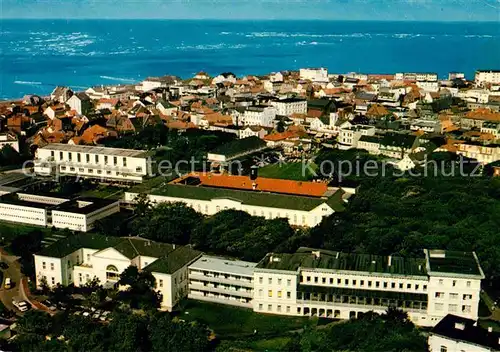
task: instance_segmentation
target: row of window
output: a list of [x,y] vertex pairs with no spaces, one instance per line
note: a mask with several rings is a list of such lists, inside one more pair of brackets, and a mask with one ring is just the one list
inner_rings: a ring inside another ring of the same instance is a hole
[[[459,306],[460,305],[454,304],[449,304],[448,307],[448,312],[458,312]],[[460,307],[462,313],[471,313],[471,305],[463,305]],[[444,311],[444,304],[442,303],[435,303],[435,311]]]
[[[94,169],[89,169],[91,168],[87,169],[87,173],[92,174],[94,173]],[[137,167],[136,170],[136,172],[142,172],[142,167]],[[61,166],[61,171],[66,171],[67,169],[67,167],[65,166]],[[75,168],[73,167],[69,167],[69,171],[74,172],[75,172]],[[97,174],[101,174],[103,173],[102,170],[98,169],[96,171]],[[107,175],[112,175],[112,171],[108,170],[106,172]],[[85,169],[83,168],[79,168],[79,172],[85,172]],[[115,173],[116,176],[119,176],[121,173],[117,171]]]
[[7,213],[8,214],[2,213],[0,213],[0,218],[6,219],[10,219],[14,218],[28,220],[40,221],[44,221],[44,223],[46,219],[42,218],[35,217],[23,216],[15,215]]
[[[279,298],[284,298],[283,293],[283,291],[279,290],[278,290],[276,294],[276,297]],[[286,291],[286,297],[287,299],[291,299],[291,293],[290,291]],[[273,297],[273,290],[268,290],[268,297],[271,298]],[[261,289],[259,289],[259,297],[262,297],[263,295],[263,290]]]
[[[473,296],[472,294],[463,294],[462,296],[462,300],[472,300]],[[443,292],[435,292],[435,298],[445,298],[445,293]],[[457,293],[449,293],[449,298],[455,300],[459,298],[459,294]]]
[[[54,270],[55,266],[54,267],[54,263],[50,263],[50,270]],[[42,262],[42,267],[45,271],[46,267],[46,262]]]
[[[277,278],[276,282],[277,282],[278,285],[282,285],[283,281],[281,278]],[[273,284],[273,279],[274,278],[270,277],[268,279],[268,284],[271,285]],[[259,284],[263,284],[264,279],[263,277],[259,277]],[[291,279],[288,279],[286,280],[287,286],[291,286]]]
[[[452,280],[452,287],[457,287],[458,283],[458,281],[456,280]],[[438,280],[439,285],[444,285],[444,279],[439,279],[439,282]],[[466,287],[471,287],[471,281],[466,281]]]
[[[36,212],[41,213],[44,211],[42,210],[38,210],[36,209],[34,210],[30,208],[26,209],[25,207],[19,206],[12,206],[1,204],[1,208],[6,208],[4,209],[12,210],[18,212]],[[7,215],[10,215],[10,213],[7,213]]]
[[46,280],[48,284],[49,282],[51,285],[55,285],[55,277],[51,277],[50,283],[49,281],[48,281],[46,276],[42,276],[42,279]]
[[[67,161],[72,161],[73,159],[73,154],[76,154],[76,161],[78,162],[82,162],[82,153],[79,153],[67,152],[67,157],[68,155]],[[85,161],[88,163],[92,162],[91,161],[91,154],[84,154],[85,156]],[[64,161],[64,152],[59,152],[59,161]],[[100,161],[100,155],[94,155],[94,159],[95,163],[99,163]],[[117,166],[118,164],[118,157],[114,156],[113,159],[113,165]],[[105,155],[103,156],[104,164],[108,164],[109,158],[111,158]],[[127,158],[123,157],[122,160],[122,164],[123,166],[127,166]],[[55,161],[55,155],[56,157],[55,151],[51,151],[51,156]]]
[[[404,283],[400,283],[384,281],[378,281],[366,280],[366,287],[371,288],[379,288],[404,289],[411,290],[413,289],[419,291],[421,286],[423,291],[427,291],[427,285],[424,285],[408,283],[405,285]],[[339,286],[358,286],[358,279],[345,279],[343,280],[340,278],[335,279],[331,277],[329,278],[321,277],[321,284],[327,284],[334,285],[335,283]],[[320,278],[317,276],[313,277],[309,276],[301,276],[301,283],[310,283],[312,282],[316,284],[320,283]],[[359,287],[365,287],[365,280],[359,280]]]
[[[282,305],[276,305],[276,312],[283,312],[283,308]],[[267,307],[267,311],[269,312],[273,311],[273,306],[272,304],[268,304]],[[284,312],[289,313],[291,313],[291,308],[290,306],[286,306]],[[258,309],[263,312],[264,308],[263,304],[259,304],[259,305]]]

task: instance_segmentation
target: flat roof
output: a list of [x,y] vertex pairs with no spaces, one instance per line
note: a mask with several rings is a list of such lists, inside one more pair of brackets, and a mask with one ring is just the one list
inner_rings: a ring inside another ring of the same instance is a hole
[[442,273],[479,276],[485,278],[478,260],[474,252],[449,251],[445,250],[425,250],[428,269],[429,272],[438,273]]
[[[118,200],[104,199],[100,198],[88,197],[83,197],[65,202],[58,205],[52,211],[58,211],[71,213],[82,214],[88,214],[117,202],[119,202]],[[81,206],[79,205],[79,201],[84,202],[88,202],[92,204]]]
[[25,207],[27,207],[39,209],[49,209],[54,207],[56,205],[39,202],[37,202],[19,199],[18,195],[14,193],[9,193],[1,196],[0,197],[0,204],[7,204]]
[[189,266],[190,269],[194,269],[206,271],[211,271],[229,274],[244,276],[253,276],[254,267],[258,264],[256,263],[222,258],[218,257],[213,257],[204,255]]
[[138,150],[118,148],[114,148],[95,146],[74,145],[58,143],[52,143],[45,146],[40,149],[48,150],[83,153],[109,155],[127,157],[146,157],[149,151],[143,150]]
[[292,254],[280,253],[269,253],[258,263],[257,268],[275,270],[296,271],[300,268],[303,269],[323,269],[343,271],[364,272],[383,273],[392,275],[411,276],[418,276],[427,277],[426,267],[424,258],[407,258],[396,256],[383,256],[368,254],[348,253],[308,248],[303,247],[298,249],[296,253]]

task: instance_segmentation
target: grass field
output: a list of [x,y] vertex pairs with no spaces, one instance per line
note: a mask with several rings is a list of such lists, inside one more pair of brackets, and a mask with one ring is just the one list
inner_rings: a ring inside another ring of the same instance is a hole
[[[302,162],[295,163],[271,164],[258,169],[258,176],[269,178],[286,179],[300,181],[304,181],[311,180],[314,176],[304,164],[304,171],[303,168]],[[316,170],[317,166],[315,164],[311,164],[311,169]]]
[[273,315],[269,315],[256,313],[249,309],[234,307],[223,305],[187,300],[182,303],[182,312],[179,318],[191,321],[195,320],[209,326],[219,338],[236,337],[241,336],[252,335],[256,329],[258,336],[267,335],[281,335],[285,334],[289,331],[300,329],[307,325],[315,324],[317,321],[302,317],[290,317]]

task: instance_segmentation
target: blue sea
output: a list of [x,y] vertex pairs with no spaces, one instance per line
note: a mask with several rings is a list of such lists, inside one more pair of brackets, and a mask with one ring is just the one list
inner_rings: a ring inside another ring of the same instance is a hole
[[321,66],[328,67],[330,72],[394,73],[400,71],[431,71],[445,77],[449,71],[463,71],[471,79],[476,69],[498,69],[500,65],[500,23],[384,22],[312,21],[230,21],[196,20],[1,20],[0,55],[1,77],[0,98],[13,98],[33,93],[45,95],[56,85],[67,85],[77,89],[103,84],[122,84],[140,81],[146,77],[172,74],[187,78],[202,70],[214,75],[228,70],[238,74],[263,74],[271,71]]

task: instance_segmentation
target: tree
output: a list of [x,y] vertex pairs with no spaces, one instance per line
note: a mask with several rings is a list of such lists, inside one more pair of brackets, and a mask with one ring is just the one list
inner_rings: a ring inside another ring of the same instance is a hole
[[162,300],[161,294],[155,291],[156,281],[153,275],[147,271],[139,271],[136,266],[130,266],[124,270],[120,276],[119,284],[121,285],[128,286],[127,290],[118,292],[118,299],[128,304],[131,308],[154,309],[159,308]]
[[139,216],[143,216],[151,209],[152,205],[147,194],[143,193],[141,193],[137,195],[137,196],[134,200],[135,208],[134,213]]
[[147,317],[143,317],[133,314],[119,312],[113,315],[113,319],[109,325],[109,330],[111,336],[109,350],[114,351],[151,351],[148,335],[148,330],[147,328],[148,324]]
[[50,334],[52,327],[52,323],[51,316],[47,313],[43,311],[37,310],[28,310],[18,321],[18,328],[21,333],[26,334],[35,334],[44,336]]
[[172,243],[184,245],[190,242],[193,231],[202,219],[202,215],[198,213],[193,209],[182,203],[161,203],[149,211],[145,216],[134,219],[132,226],[135,233],[149,239],[161,242]]

